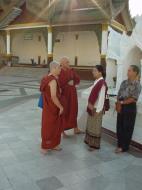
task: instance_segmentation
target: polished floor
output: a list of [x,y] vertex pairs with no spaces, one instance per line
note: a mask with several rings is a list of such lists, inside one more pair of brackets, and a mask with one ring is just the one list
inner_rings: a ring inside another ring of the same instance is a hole
[[[117,155],[114,152],[116,141],[104,134],[103,134],[101,150],[94,152],[89,152],[83,141],[84,136],[72,136],[72,131],[69,132],[70,137],[66,139],[62,139],[62,144],[63,152],[50,152],[45,156],[40,153],[40,133],[41,111],[37,106],[37,103],[39,95],[38,86],[39,88],[39,79],[28,77],[11,76],[11,77],[0,76],[0,190],[121,190],[142,190],[142,155],[140,152],[133,149],[128,153]],[[90,84],[89,82],[82,81],[79,89],[79,125],[81,128],[85,128],[84,118],[81,117],[82,109],[84,103],[80,96],[81,89],[87,88]]]

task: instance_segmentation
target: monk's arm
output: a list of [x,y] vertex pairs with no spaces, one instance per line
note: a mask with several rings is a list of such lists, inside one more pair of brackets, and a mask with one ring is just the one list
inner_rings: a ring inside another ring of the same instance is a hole
[[59,79],[59,83],[61,88],[63,88],[66,84],[66,82],[63,77],[60,76]]
[[80,82],[80,78],[78,74],[73,70],[73,74],[74,78],[73,76],[74,84],[74,85],[78,85]]
[[49,83],[51,94],[51,98],[54,103],[59,109],[63,109],[63,107],[60,102],[57,96],[57,82],[54,80],[53,80]]
[[80,78],[74,70],[72,68],[71,72],[70,81],[67,83],[72,86],[73,85],[78,85],[80,82]]
[[69,81],[64,73],[61,73],[58,80],[59,80],[59,82],[61,89],[63,88],[67,85]]

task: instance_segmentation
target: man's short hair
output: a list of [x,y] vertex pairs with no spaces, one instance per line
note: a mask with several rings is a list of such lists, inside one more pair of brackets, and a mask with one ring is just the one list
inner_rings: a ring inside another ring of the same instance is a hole
[[134,65],[130,65],[130,66],[134,72],[138,75],[140,74],[140,70],[138,66]]

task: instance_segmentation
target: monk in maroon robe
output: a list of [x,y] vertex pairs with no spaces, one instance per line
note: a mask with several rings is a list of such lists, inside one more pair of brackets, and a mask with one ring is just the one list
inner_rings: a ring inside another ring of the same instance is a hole
[[61,71],[61,69],[60,65],[56,62],[51,62],[50,67],[50,74],[44,77],[41,82],[40,89],[43,99],[42,121],[42,127],[41,132],[42,142],[41,147],[42,153],[46,154],[48,150],[56,150],[58,151],[62,149],[59,147],[61,139],[61,134],[63,130],[61,121],[62,121],[63,106],[60,104],[61,93],[59,85],[57,78]]
[[[77,85],[80,83],[80,79],[75,70],[70,67],[68,58],[64,57],[60,60],[60,64],[62,68],[61,72],[59,76],[59,81],[62,93],[62,97],[64,97],[65,101],[64,107],[65,109],[65,114],[63,118],[63,126],[64,130],[74,129],[74,134],[79,134],[83,132],[78,128],[77,124],[78,108],[78,102],[76,86]],[[65,132],[64,135],[65,136],[66,136]]]

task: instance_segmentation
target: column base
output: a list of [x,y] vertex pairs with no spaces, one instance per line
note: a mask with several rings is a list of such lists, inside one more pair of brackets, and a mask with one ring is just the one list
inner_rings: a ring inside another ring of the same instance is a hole
[[51,55],[48,55],[47,60],[47,64],[49,67],[50,62],[53,61],[53,55],[49,54]]

